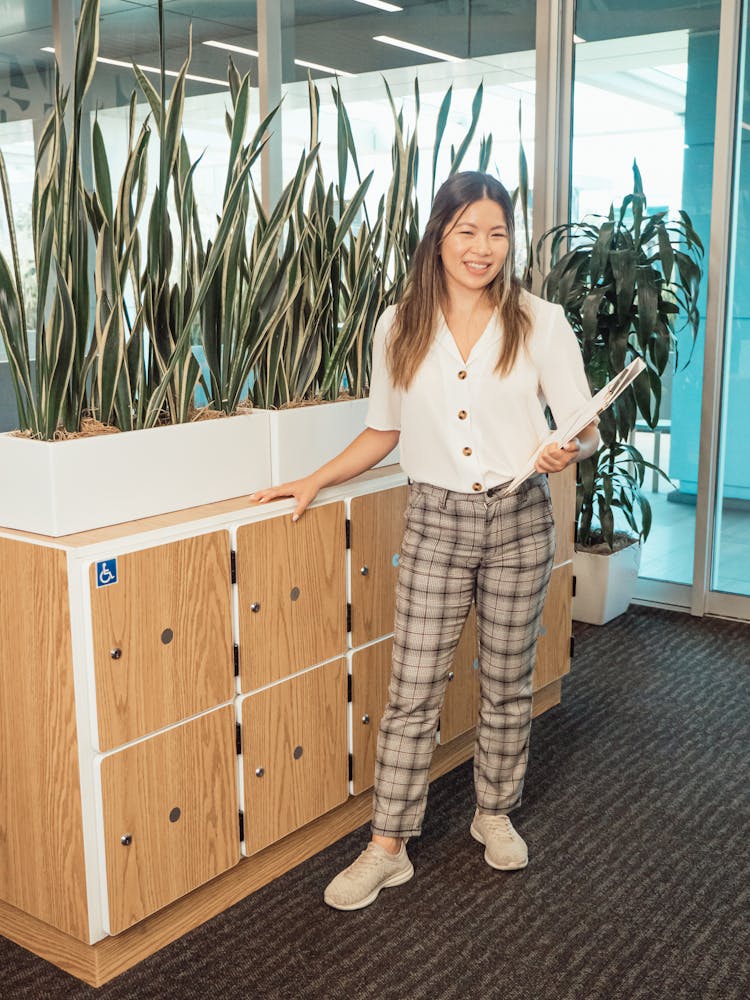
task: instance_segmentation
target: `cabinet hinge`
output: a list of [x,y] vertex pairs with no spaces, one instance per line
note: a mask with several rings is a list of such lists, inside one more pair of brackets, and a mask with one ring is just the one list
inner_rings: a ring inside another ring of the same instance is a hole
[[577,580],[576,576],[574,574],[572,577],[572,596],[574,597],[576,596]]
[[239,650],[239,646],[235,643],[233,647],[234,671],[234,676],[239,678],[240,671]]
[[347,702],[350,703],[352,702],[352,675],[347,673]]
[[349,752],[348,759],[348,780],[351,781],[353,780],[353,755]]
[[575,637],[571,635],[570,640],[570,657],[573,658],[575,654]]
[[245,838],[244,829],[244,813],[241,809],[238,814],[239,818],[239,836],[240,842],[243,842]]
[[351,549],[351,521],[348,517],[345,521],[345,529],[346,549]]
[[347,633],[350,633],[352,630],[352,607],[351,603],[347,603],[346,620],[347,621],[346,628]]
[[233,549],[230,553],[230,563],[231,583],[236,585],[237,578],[236,553]]
[[241,725],[238,723],[236,723],[236,753],[240,756],[242,753],[242,736]]

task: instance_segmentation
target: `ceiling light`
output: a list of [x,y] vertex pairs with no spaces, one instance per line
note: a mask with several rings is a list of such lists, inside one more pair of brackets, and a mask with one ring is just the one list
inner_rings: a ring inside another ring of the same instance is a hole
[[356,2],[389,12],[398,12],[403,10],[402,7],[390,2],[384,2],[384,0],[354,0]]
[[421,46],[385,35],[374,36],[373,40],[426,55],[442,61],[459,62],[464,61],[459,57]]
[[213,40],[203,41],[204,45],[247,55],[258,58],[259,54],[258,51],[244,47],[224,42]]
[[[228,88],[228,82],[223,80],[191,74],[186,74],[186,79],[198,82],[206,82]],[[98,56],[96,61],[101,63],[125,68],[132,69],[134,63]],[[161,73],[160,68],[140,64],[136,64],[141,71],[158,75]],[[178,71],[166,70],[164,72],[166,76],[175,77],[179,76]],[[54,54],[56,50],[52,47],[43,47],[42,51],[49,52]]]
[[356,74],[327,66],[299,59],[294,59],[295,65],[336,75],[347,77],[352,77]]

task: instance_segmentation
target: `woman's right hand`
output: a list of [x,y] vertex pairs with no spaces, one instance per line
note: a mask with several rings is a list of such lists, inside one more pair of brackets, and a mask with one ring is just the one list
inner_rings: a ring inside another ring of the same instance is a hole
[[292,497],[298,502],[292,515],[292,521],[296,522],[305,510],[318,494],[320,488],[314,474],[304,478],[256,491],[250,495],[251,499],[261,503],[276,499]]

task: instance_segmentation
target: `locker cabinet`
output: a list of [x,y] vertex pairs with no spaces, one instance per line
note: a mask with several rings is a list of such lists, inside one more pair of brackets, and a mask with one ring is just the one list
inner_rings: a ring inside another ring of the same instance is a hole
[[350,506],[351,568],[351,628],[352,644],[354,648],[393,632],[395,604],[394,590],[398,571],[398,559],[404,524],[404,517],[408,488],[403,486],[352,498]]
[[351,734],[352,756],[352,791],[355,795],[373,786],[377,736],[379,723],[388,700],[388,688],[391,670],[393,640],[389,638],[369,645],[351,654]]
[[104,757],[100,762],[101,774],[110,934],[116,934],[236,864],[240,859],[235,768],[234,711],[231,704]]
[[290,516],[272,517],[237,528],[237,577],[240,641],[240,668],[241,690],[250,691],[291,675],[307,667],[346,653],[346,587],[345,512],[343,503],[332,503],[309,509],[299,521],[293,523]]
[[345,801],[348,795],[348,763],[346,729],[347,684],[345,658],[340,658],[243,698],[241,712],[245,853],[252,855]]
[[476,726],[479,706],[479,680],[476,617],[476,611],[473,603],[466,621],[454,657],[449,676],[444,703],[440,719],[440,743],[447,743]]
[[116,583],[98,587],[97,562],[92,562],[89,572],[99,745],[102,750],[111,749],[231,699],[234,692],[231,605],[230,543],[228,531],[218,531],[117,556],[110,574],[116,573]]

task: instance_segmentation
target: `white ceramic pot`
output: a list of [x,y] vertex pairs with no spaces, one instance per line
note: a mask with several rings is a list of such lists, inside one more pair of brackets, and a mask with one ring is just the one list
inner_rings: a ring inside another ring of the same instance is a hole
[[261,410],[253,413],[123,433],[108,434],[57,442],[44,442],[0,434],[0,526],[55,536],[63,535],[245,495],[269,483],[271,474],[268,419]]
[[[364,429],[368,403],[366,398],[308,405],[281,410],[266,410],[254,411],[267,415],[270,431],[271,485],[276,485],[308,475],[337,455]],[[390,465],[398,462],[398,447],[378,465]]]
[[641,556],[641,543],[636,542],[610,554],[601,554],[579,549],[575,550],[573,560],[576,590],[572,605],[572,616],[574,620],[598,625],[605,624],[626,611],[631,602],[638,576]]

